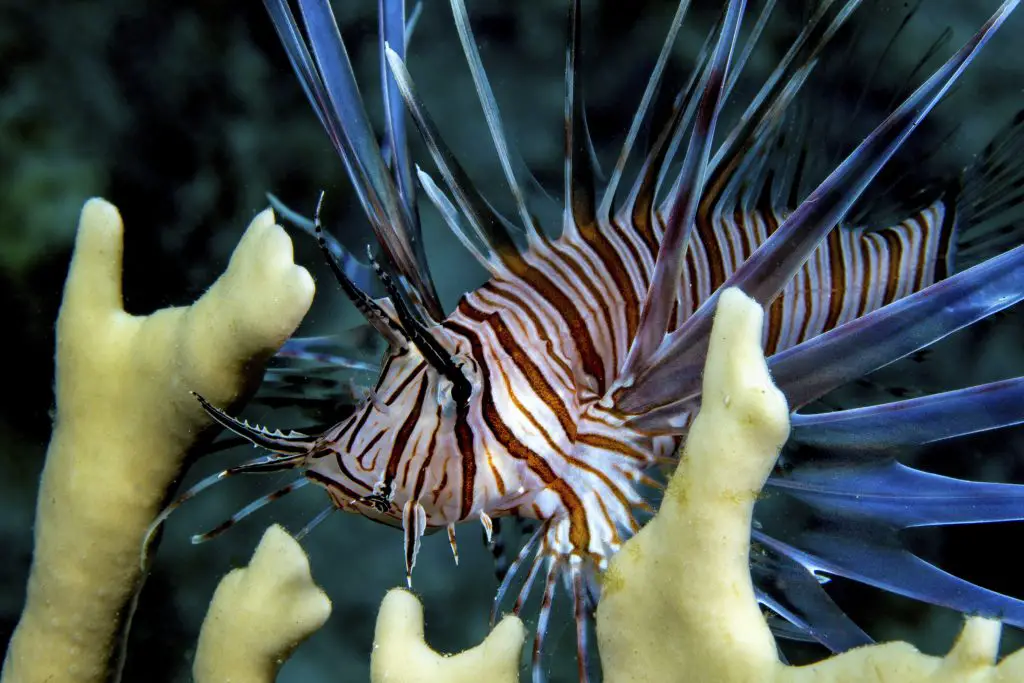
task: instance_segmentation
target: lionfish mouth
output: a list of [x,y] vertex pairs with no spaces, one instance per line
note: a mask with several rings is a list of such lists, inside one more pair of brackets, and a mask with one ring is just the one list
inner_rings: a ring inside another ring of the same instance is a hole
[[[777,5],[769,0],[755,13],[741,0],[728,1],[663,121],[653,115],[689,4],[681,1],[617,157],[608,175],[601,174],[586,122],[582,82],[580,1],[569,0],[565,79],[564,203],[560,236],[548,236],[532,208],[462,1],[450,0],[454,20],[493,144],[515,205],[515,218],[500,215],[476,188],[441,134],[406,67],[411,28],[403,0],[381,0],[379,46],[385,118],[383,147],[370,124],[340,32],[326,0],[299,0],[301,26],[286,0],[264,2],[315,113],[342,159],[378,242],[379,255],[363,262],[321,228],[319,211],[308,221],[272,198],[281,215],[316,237],[341,288],[388,346],[389,356],[360,416],[382,402],[389,410],[348,422],[376,425],[346,434],[348,452],[386,443],[375,469],[342,477],[353,486],[386,493],[385,506],[400,492],[409,573],[422,535],[445,517],[453,550],[455,522],[482,520],[501,580],[491,619],[519,580],[514,612],[522,610],[538,577],[544,575],[533,660],[534,681],[543,679],[542,652],[559,576],[564,577],[575,617],[580,678],[587,678],[588,620],[600,596],[593,576],[634,529],[633,510],[665,443],[679,444],[697,403],[714,308],[722,290],[736,286],[766,308],[765,351],[774,380],[794,410],[790,444],[765,490],[800,502],[808,524],[778,531],[760,517],[752,533],[751,577],[777,635],[843,651],[872,641],[832,600],[819,576],[842,577],[921,601],[1024,626],[1024,602],[959,579],[914,556],[898,537],[908,527],[1024,520],[1024,487],[975,482],[933,475],[896,462],[893,451],[1024,422],[1024,377],[853,409],[829,409],[820,400],[833,391],[1019,302],[1024,296],[1024,232],[1015,220],[1024,194],[1024,117],[1018,115],[958,178],[923,178],[896,154],[1019,4],[1006,0],[976,34],[903,99],[848,155],[831,164],[823,142],[837,126],[819,111],[844,95],[815,78],[861,0],[821,0],[763,85],[734,121],[721,114]],[[367,371],[341,349],[313,352],[319,339],[291,339],[281,357],[300,364],[269,376],[268,392],[330,422],[306,431],[319,434],[337,421],[349,371]],[[417,192],[421,191],[490,278],[447,315],[436,291],[423,248]],[[215,421],[274,453],[215,475],[190,489],[185,498],[234,473],[300,468],[317,437],[253,428],[202,402]],[[549,508],[501,510],[519,519],[538,518],[538,529],[512,534],[525,544],[509,564],[495,510],[481,504],[521,480],[553,500]],[[407,119],[421,136],[439,182],[411,159]],[[308,481],[303,477],[238,512],[214,533]],[[641,436],[624,451],[613,431],[627,429]],[[636,151],[643,130],[659,122],[647,151]],[[915,67],[912,77],[944,47],[941,38]],[[842,103],[828,112],[843,117]]]

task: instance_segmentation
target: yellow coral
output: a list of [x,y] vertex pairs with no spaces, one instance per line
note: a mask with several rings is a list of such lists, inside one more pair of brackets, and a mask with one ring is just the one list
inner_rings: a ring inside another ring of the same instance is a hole
[[442,655],[431,649],[424,640],[423,615],[422,606],[412,594],[402,589],[393,589],[385,596],[377,620],[373,653],[371,659],[371,680],[375,683],[430,683],[443,681],[447,683],[513,683],[517,681],[520,657],[525,631],[522,623],[518,618],[510,616],[502,620],[480,645],[453,656]]
[[202,627],[193,668],[195,683],[268,683],[274,680],[281,665],[297,644],[321,627],[331,612],[330,600],[311,580],[308,560],[298,543],[279,526],[274,525],[266,531],[248,567],[233,570],[219,582]]
[[140,580],[139,559],[141,540],[182,469],[188,448],[210,421],[188,391],[201,392],[216,404],[226,405],[239,399],[259,382],[263,362],[293,333],[312,301],[314,286],[308,272],[293,263],[291,242],[268,209],[255,218],[239,244],[225,273],[194,306],[161,310],[149,316],[135,317],[124,312],[121,293],[122,221],[114,206],[95,198],[84,205],[57,326],[56,420],[38,497],[33,561],[26,606],[8,650],[2,673],[3,683],[104,681],[112,661],[122,615]]

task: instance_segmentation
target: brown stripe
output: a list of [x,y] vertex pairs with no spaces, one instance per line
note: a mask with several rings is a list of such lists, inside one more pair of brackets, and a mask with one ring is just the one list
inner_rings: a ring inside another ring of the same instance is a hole
[[645,263],[635,243],[629,234],[615,218],[610,218],[610,225],[616,230],[629,252],[628,258],[637,265],[637,271],[640,277],[640,281],[637,287],[635,287],[638,298],[642,298],[649,287],[649,274]]
[[[586,226],[578,225],[581,236],[594,251],[613,280],[618,291],[624,299],[627,330],[627,339],[632,340],[637,328],[639,320],[639,305],[638,295],[618,251],[596,225]],[[616,360],[613,367],[619,367]]]
[[440,495],[446,490],[448,481],[448,466],[449,458],[445,458],[441,468],[442,474],[441,480],[436,487],[432,490],[433,496],[433,501],[432,503],[436,508]]
[[813,286],[814,278],[812,274],[812,265],[814,258],[812,255],[812,259],[805,263],[802,269],[802,273],[804,281],[804,295],[805,313],[798,337],[793,342],[795,345],[801,343],[808,338],[808,330],[814,313]]
[[[739,237],[739,248],[740,252],[737,256],[737,263],[743,263],[753,252],[756,243],[755,234],[758,216],[747,213],[737,209],[734,214],[733,225],[737,228]],[[771,210],[764,210],[758,213],[765,214],[770,214]],[[763,216],[762,217],[767,223],[769,219]]]
[[[576,345],[581,358],[583,369],[594,378],[598,386],[598,393],[603,395],[606,384],[603,362],[595,347],[585,323],[575,303],[552,282],[542,271],[528,263],[520,254],[503,255],[503,262],[510,271],[540,294],[559,314],[565,322]],[[546,237],[540,236],[550,245]]]
[[373,389],[374,393],[378,392],[387,376],[393,361],[398,358],[405,355],[408,351],[406,348],[401,348],[394,353],[388,355],[387,359],[382,366],[379,378]]
[[435,426],[431,432],[431,435],[427,450],[427,454],[419,470],[412,498],[414,500],[419,500],[422,491],[425,483],[425,479],[435,453],[437,441],[437,436],[441,426],[442,420],[441,405],[438,404],[436,412]]
[[[601,480],[612,494],[616,497],[622,508],[628,511],[631,507],[629,501],[622,492],[603,471],[596,467],[592,466],[584,460],[567,455],[566,459],[572,466],[587,472]],[[598,501],[605,515],[613,528],[614,526],[600,495],[594,495],[594,499]]]
[[[405,466],[404,464],[400,487],[404,490],[408,487],[409,477],[411,465],[414,460],[413,456],[406,459]],[[421,441],[421,437],[418,436],[411,449],[411,452],[414,453],[418,451]]]
[[928,252],[928,239],[929,225],[923,214],[909,217],[908,221],[920,229],[922,233],[922,261],[920,265],[914,269],[913,276],[913,292],[919,292],[925,288],[925,282],[929,273],[926,267]]
[[396,434],[384,474],[384,484],[386,492],[390,492],[392,483],[396,477],[399,463],[408,442],[419,420],[427,389],[428,379],[425,375],[420,383],[420,387],[412,409],[409,413]]
[[[859,250],[861,258],[861,266],[858,270],[855,262],[853,272],[856,286],[859,293],[859,301],[856,314],[858,318],[864,315],[867,311],[873,285],[879,274],[871,271],[870,246],[862,233],[857,239],[855,249]],[[857,286],[856,280],[859,280],[859,286]]]
[[957,230],[957,209],[955,205],[942,202],[937,202],[933,207],[941,206],[943,211],[943,219],[940,230],[938,242],[936,266],[934,277],[936,281],[946,279],[953,271],[952,253],[953,237]]
[[411,383],[426,366],[426,361],[421,361],[408,375],[399,385],[389,398],[385,400],[385,404],[390,406],[394,403]]
[[630,447],[626,444],[602,435],[589,433],[584,433],[577,436],[577,442],[581,444],[600,449],[617,453],[631,459],[646,462],[648,459],[644,454]]
[[631,226],[641,239],[652,259],[656,259],[659,246],[653,227],[655,216],[653,205],[655,200],[657,171],[652,164],[645,175],[633,204],[630,222]]
[[[900,236],[893,230],[883,230],[881,234],[888,248],[889,268],[885,291],[883,297],[883,304],[888,304],[895,300],[897,290],[901,275],[901,267],[903,252],[903,242]],[[927,248],[927,234],[923,240],[923,247]]]
[[489,449],[485,449],[485,455],[499,494],[500,496],[504,496],[507,490],[503,479],[493,460],[493,454]]
[[[576,278],[589,293],[591,301],[597,306],[604,320],[604,327],[608,332],[610,340],[611,364],[612,368],[619,367],[616,355],[614,336],[615,324],[613,320],[613,315],[609,307],[609,302],[597,281],[589,276],[584,268],[567,249],[552,244],[552,255],[556,256],[567,266],[571,269]],[[585,257],[576,246],[569,246],[574,250],[583,258]],[[554,268],[554,262],[541,256],[546,261]],[[590,263],[586,263],[587,268],[593,267]]]
[[784,291],[779,293],[769,306],[768,315],[768,322],[767,337],[765,347],[765,356],[770,356],[776,353],[783,328],[785,297]]
[[363,459],[384,435],[387,431],[386,429],[382,429],[373,437],[372,437],[359,454],[356,459],[362,469],[367,471],[373,469],[372,464],[369,468],[364,464]]
[[[768,312],[768,328],[765,349],[765,356],[773,355],[778,349],[779,342],[784,329],[785,313],[785,289],[783,289],[770,304]],[[779,225],[776,217],[769,207],[761,210],[761,215],[766,224],[766,232],[769,236],[775,232]],[[756,217],[750,216],[751,231],[755,229],[756,223]],[[739,264],[745,260],[745,255],[740,255]],[[746,230],[741,227],[741,234],[746,234]]]
[[[594,496],[597,503],[601,510],[602,514],[608,522],[609,527],[612,533],[612,543],[621,544],[622,540],[618,532],[615,524],[612,520],[608,511],[603,501],[600,496]],[[632,524],[631,525],[635,532],[636,523],[631,514],[630,516]]]
[[334,503],[339,508],[343,508],[347,505],[337,497],[337,491],[341,491],[348,500],[360,499],[361,495],[351,491],[336,481],[325,475],[313,470],[307,470],[303,473],[306,477],[322,485],[330,493]]
[[502,420],[494,400],[489,369],[485,362],[483,348],[477,335],[470,329],[452,321],[445,321],[444,326],[467,339],[471,346],[471,353],[480,363],[483,385],[480,395],[481,412],[484,420],[492,434],[511,456],[526,463],[527,467],[558,495],[568,513],[570,526],[569,537],[575,548],[585,553],[589,547],[590,535],[586,520],[586,511],[580,499],[569,484],[557,476],[546,461],[518,440],[514,434]]
[[[508,301],[517,313],[525,314],[532,322],[539,337],[544,342],[548,357],[554,361],[562,370],[568,378],[575,378],[571,367],[564,361],[560,354],[555,353],[554,345],[547,333],[547,328],[536,313],[517,293],[496,287],[494,281],[489,281],[475,292],[479,298],[497,308],[492,302],[488,301],[481,295],[483,291],[488,291]],[[515,287],[514,283],[504,283],[511,287]]]
[[[338,433],[333,437],[332,442],[337,444],[352,427],[356,422],[356,418],[353,414],[344,424]],[[330,448],[324,448],[310,454],[310,457],[314,459],[323,457],[333,452]]]
[[706,251],[708,271],[711,292],[715,292],[725,281],[726,277],[723,254],[720,249],[712,220],[709,216],[698,213],[696,217],[696,231]]
[[574,440],[576,436],[577,426],[575,421],[553,387],[549,383],[540,369],[516,341],[514,336],[497,313],[484,314],[465,302],[458,309],[471,320],[489,325],[502,348],[525,377],[532,390],[552,411],[570,441]]
[[822,331],[830,330],[835,326],[840,316],[843,306],[845,291],[845,264],[843,259],[841,237],[838,230],[842,229],[837,226],[828,233],[827,239],[831,284],[831,290],[828,294],[828,304],[829,310],[824,327]]
[[360,432],[366,423],[374,409],[372,403],[368,403],[366,406],[364,411],[350,437],[347,446],[345,450],[351,452],[354,447],[354,442]]
[[337,467],[342,474],[354,483],[366,488],[368,491],[372,491],[372,485],[361,480],[347,467],[340,452],[335,451],[336,463]]
[[[462,469],[461,496],[460,519],[468,519],[472,505],[475,486],[476,468],[473,430],[469,423],[469,402],[456,402],[456,420],[454,428],[458,450],[460,454]],[[482,372],[486,371],[481,367]]]

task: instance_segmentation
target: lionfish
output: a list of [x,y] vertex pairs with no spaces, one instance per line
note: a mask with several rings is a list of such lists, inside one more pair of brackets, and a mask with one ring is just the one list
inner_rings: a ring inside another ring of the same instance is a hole
[[[537,527],[510,564],[501,564],[492,621],[516,580],[521,583],[512,611],[519,612],[539,581],[541,600],[533,651],[533,680],[543,680],[541,656],[560,577],[573,604],[580,676],[587,676],[588,620],[601,596],[597,577],[620,546],[639,529],[662,467],[671,467],[700,401],[700,378],[715,304],[722,289],[736,286],[766,307],[764,342],[772,375],[792,406],[791,454],[765,487],[803,502],[818,526],[785,539],[754,525],[751,569],[758,595],[780,636],[819,642],[834,652],[872,642],[821,587],[827,577],[843,577],[922,601],[1024,626],[1024,602],[959,579],[913,555],[897,536],[906,527],[1024,520],[1024,486],[964,481],[921,471],[895,461],[890,451],[1024,422],[1024,377],[860,408],[799,412],[832,391],[1024,299],[1024,250],[1011,211],[1021,203],[1024,114],[1003,130],[957,181],[915,194],[901,221],[857,224],[851,216],[872,180],[955,82],[1019,3],[1007,0],[968,42],[915,90],[808,194],[802,190],[806,145],[798,138],[809,114],[795,105],[823,50],[861,1],[822,0],[733,128],[716,137],[721,110],[776,3],[749,17],[745,0],[730,0],[645,154],[633,152],[646,125],[689,3],[681,0],[612,172],[602,180],[587,128],[581,81],[581,2],[569,0],[565,71],[564,204],[560,236],[550,237],[528,207],[527,191],[474,38],[464,0],[450,0],[455,23],[497,155],[519,215],[505,217],[478,191],[438,131],[405,66],[410,23],[403,0],[380,0],[379,21],[385,131],[382,143],[369,122],[344,43],[328,0],[298,0],[300,23],[286,0],[264,1],[300,83],[343,163],[380,248],[364,262],[321,228],[319,204],[312,222],[279,205],[280,212],[315,235],[341,288],[388,346],[378,377],[361,402],[314,433],[271,431],[237,419],[199,399],[215,421],[270,453],[211,476],[188,490],[171,509],[216,482],[236,474],[296,469],[299,479],[245,507],[201,541],[310,480],[327,490],[333,504],[299,535],[336,508],[402,529],[407,577],[411,577],[423,535],[444,529],[456,554],[455,525],[469,520],[481,524],[498,557],[500,518],[531,520]],[[445,313],[427,268],[416,192],[422,191],[490,279]],[[310,362],[313,372],[362,366],[332,352],[321,338],[296,338],[285,344],[280,357]],[[407,132],[409,119],[421,136],[441,182],[412,162]],[[343,403],[341,382],[305,404],[329,409]],[[280,369],[271,371],[271,387],[303,397]]]

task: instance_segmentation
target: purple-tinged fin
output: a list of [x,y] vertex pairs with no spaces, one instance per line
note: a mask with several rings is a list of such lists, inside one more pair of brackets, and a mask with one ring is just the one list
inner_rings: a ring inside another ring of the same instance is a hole
[[851,619],[840,609],[824,589],[817,577],[798,562],[771,548],[755,545],[751,553],[751,575],[758,601],[765,605],[791,625],[792,633],[773,628],[776,636],[792,639],[809,639],[820,643],[833,652],[838,652],[873,643],[872,639]]
[[730,0],[713,53],[702,77],[699,102],[693,129],[675,187],[651,282],[641,310],[638,328],[621,373],[626,378],[647,368],[650,359],[665,336],[684,265],[684,256],[704,184],[714,134],[721,107],[721,96],[728,73],[730,60],[736,43],[745,6],[745,0]]
[[795,409],[823,396],[831,390],[935,342],[960,329],[1001,311],[1024,299],[1024,246],[1020,246],[828,332],[773,356],[769,363],[774,380]]
[[891,459],[866,455],[844,457],[838,453],[830,453],[828,462],[808,462],[769,479],[766,489],[785,493],[810,505],[826,520],[878,524],[897,530],[911,527],[1015,521],[1024,519],[1024,485],[967,481],[917,470]]
[[518,259],[520,252],[512,237],[507,222],[495,211],[472,183],[469,177],[441,136],[436,125],[416,91],[410,75],[403,61],[396,52],[386,47],[387,58],[396,82],[412,117],[444,181],[477,238],[482,242],[502,261],[512,258]]
[[391,169],[401,203],[410,221],[409,240],[420,272],[429,272],[416,202],[416,188],[411,157],[408,146],[405,105],[387,64],[385,45],[391,45],[404,61],[408,39],[408,29],[405,0],[379,0],[378,8],[379,20],[379,59],[385,115],[385,139],[391,154]]
[[783,223],[726,281],[679,329],[669,335],[649,363],[645,364],[632,386],[615,398],[617,407],[628,413],[639,413],[683,399],[693,393],[699,383],[699,375],[694,373],[706,351],[713,313],[720,292],[726,287],[737,287],[766,306],[795,275],[829,232],[839,223],[882,167],[948,90],[1018,4],[1020,0],[1006,0],[976,35],[920,87],[839,165]]
[[325,335],[327,336],[294,337],[286,341],[274,357],[279,358],[310,362],[317,366],[337,370],[347,370],[370,373],[379,373],[379,365],[356,359],[343,355],[336,335]]
[[1024,626],[1024,601],[986,589],[950,574],[912,554],[901,546],[895,533],[887,534],[876,525],[849,526],[844,524],[842,531],[837,530],[805,532],[791,545],[755,531],[754,536],[758,542],[788,556],[811,570],[845,578],[919,601],[956,610],[963,613],[995,618],[1014,626]]
[[1024,601],[988,590],[954,576],[913,555],[902,546],[898,532],[913,527],[1016,521],[1024,520],[1024,485],[965,481],[914,469],[889,458],[868,452],[830,451],[827,458],[796,456],[767,481],[766,491],[785,494],[806,504],[813,520],[798,530],[776,538],[756,529],[753,534],[754,541],[800,564],[813,575],[823,573],[846,578],[921,601],[969,613],[998,618],[1017,626],[1024,625]]
[[389,174],[372,128],[369,123],[346,50],[329,4],[324,0],[301,0],[299,5],[312,53],[307,47],[294,16],[285,0],[265,0],[265,5],[305,92],[343,162],[377,238],[390,259],[413,286],[430,316],[442,320],[443,312],[428,271],[422,269],[415,258],[412,239],[418,228],[413,226],[415,218],[406,212]]
[[827,448],[886,449],[894,447],[927,443],[1009,426],[1024,422],[1024,376],[968,388],[874,406],[808,415],[792,414],[790,440],[797,443]]

